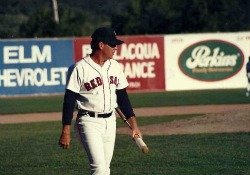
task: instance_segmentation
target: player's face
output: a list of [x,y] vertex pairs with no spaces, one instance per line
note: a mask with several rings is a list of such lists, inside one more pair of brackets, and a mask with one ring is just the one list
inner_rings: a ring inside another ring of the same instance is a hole
[[103,53],[105,58],[110,59],[112,58],[117,49],[117,46],[116,45],[112,45],[104,44],[104,46]]

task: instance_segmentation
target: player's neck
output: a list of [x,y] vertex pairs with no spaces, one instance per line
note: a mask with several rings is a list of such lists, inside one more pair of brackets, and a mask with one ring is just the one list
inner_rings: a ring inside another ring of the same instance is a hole
[[106,60],[106,59],[103,58],[100,54],[96,53],[95,54],[91,54],[90,56],[93,61],[97,64],[101,66],[103,66]]

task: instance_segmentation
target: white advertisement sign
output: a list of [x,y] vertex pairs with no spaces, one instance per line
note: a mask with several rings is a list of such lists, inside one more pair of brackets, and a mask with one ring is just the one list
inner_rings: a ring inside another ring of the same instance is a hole
[[167,91],[180,90],[216,89],[245,88],[247,84],[246,69],[246,64],[250,55],[250,32],[239,32],[237,33],[217,33],[195,34],[171,35],[165,35],[164,39],[165,51],[165,86]]

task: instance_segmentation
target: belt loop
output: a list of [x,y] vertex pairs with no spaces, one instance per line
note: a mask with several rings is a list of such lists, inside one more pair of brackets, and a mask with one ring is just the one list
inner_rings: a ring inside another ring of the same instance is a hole
[[98,118],[98,113],[96,112],[94,112],[94,117],[97,118]]

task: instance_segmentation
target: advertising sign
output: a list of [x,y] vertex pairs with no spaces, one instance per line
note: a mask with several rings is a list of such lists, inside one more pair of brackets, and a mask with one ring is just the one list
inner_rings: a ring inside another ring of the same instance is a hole
[[[117,47],[117,51],[113,58],[117,60],[121,65],[124,72],[127,77],[129,84],[128,91],[154,91],[165,90],[165,86],[164,65],[164,49],[163,45],[164,43],[163,36],[121,36],[117,37],[125,42],[123,44]],[[76,61],[82,58],[91,52],[90,42],[90,38],[79,38],[74,40],[75,54],[75,59]]]
[[246,87],[246,75],[245,68],[246,60],[250,52],[250,33],[244,32],[240,33],[200,34],[172,35],[165,36],[165,48],[167,51],[165,55],[166,63],[166,84],[167,90],[188,90],[199,89],[244,88]]
[[47,39],[39,40],[33,39],[35,40],[2,40],[0,43],[0,95],[19,95],[30,94],[53,93],[57,93],[64,92],[66,81],[66,76],[68,67],[73,63],[72,48],[72,40],[59,40]]
[[241,49],[231,43],[220,40],[207,40],[200,42],[196,43],[185,49],[181,54],[179,58],[179,66],[183,73],[192,78],[203,81],[216,81],[225,79],[230,77],[234,75],[240,71],[243,65],[244,60],[244,56]]
[[76,62],[83,58],[87,55],[91,53],[92,52],[90,44],[91,40],[91,38],[89,37],[84,37],[80,38],[75,38],[74,41],[74,58],[75,62]]

